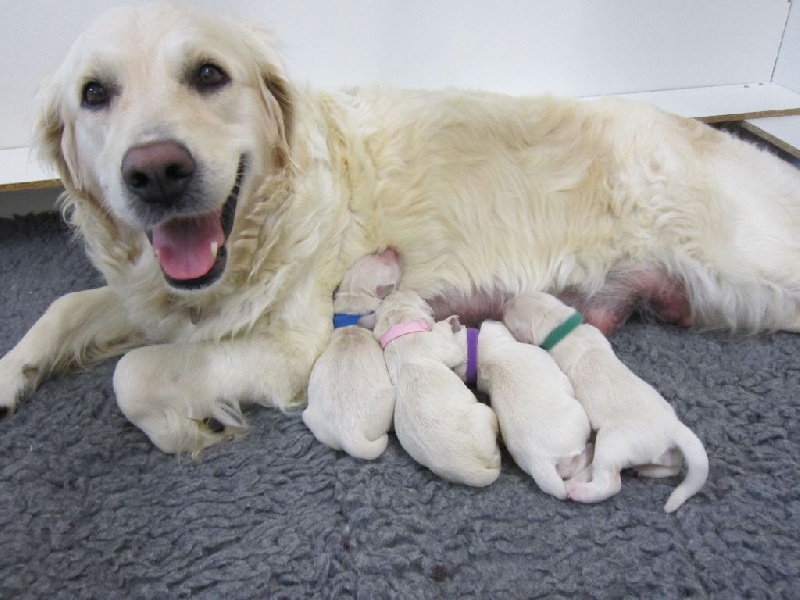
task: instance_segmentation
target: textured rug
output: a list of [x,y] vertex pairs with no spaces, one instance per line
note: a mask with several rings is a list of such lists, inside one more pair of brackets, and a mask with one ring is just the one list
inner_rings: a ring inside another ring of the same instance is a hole
[[[323,447],[305,428],[299,416],[262,408],[249,408],[250,434],[243,440],[210,448],[197,459],[163,455],[118,412],[111,386],[114,360],[86,372],[50,380],[12,417],[0,423],[0,598],[138,598],[169,599],[311,598],[408,599],[469,597],[505,600],[539,598],[798,598],[800,571],[800,336],[780,333],[750,337],[694,332],[633,320],[611,338],[619,357],[660,391],[706,444],[712,466],[707,486],[672,516],[661,509],[676,481],[624,478],[622,493],[599,505],[578,505],[548,497],[505,455],[500,479],[485,490],[446,483],[412,461],[393,438],[383,457],[366,463]],[[7,352],[54,298],[66,292],[101,285],[101,281],[56,216],[1,220],[0,351]]]

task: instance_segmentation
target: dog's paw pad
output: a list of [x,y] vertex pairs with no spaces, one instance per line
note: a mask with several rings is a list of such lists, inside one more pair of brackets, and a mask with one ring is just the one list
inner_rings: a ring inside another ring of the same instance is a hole
[[203,427],[212,433],[217,434],[221,434],[225,432],[226,426],[220,421],[213,417],[208,417],[199,422]]

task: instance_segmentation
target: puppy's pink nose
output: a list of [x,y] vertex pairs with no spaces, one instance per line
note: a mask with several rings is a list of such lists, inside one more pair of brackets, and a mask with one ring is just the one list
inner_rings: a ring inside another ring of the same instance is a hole
[[185,192],[196,170],[196,164],[190,152],[182,145],[174,141],[159,141],[130,148],[123,158],[121,166],[123,180],[130,191],[146,203],[167,206],[174,205]]

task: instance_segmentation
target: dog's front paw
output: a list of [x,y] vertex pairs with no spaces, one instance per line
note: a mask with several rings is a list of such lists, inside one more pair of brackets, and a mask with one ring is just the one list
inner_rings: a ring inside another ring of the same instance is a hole
[[155,446],[165,453],[191,453],[194,457],[204,449],[216,443],[242,436],[248,427],[237,402],[210,397],[203,389],[180,386],[170,386],[152,376],[146,368],[147,348],[128,353],[118,364],[114,376],[114,388],[118,405],[125,416],[148,436]]
[[13,413],[18,403],[32,394],[40,377],[39,369],[33,365],[27,364],[13,350],[0,360],[0,418],[5,418]]

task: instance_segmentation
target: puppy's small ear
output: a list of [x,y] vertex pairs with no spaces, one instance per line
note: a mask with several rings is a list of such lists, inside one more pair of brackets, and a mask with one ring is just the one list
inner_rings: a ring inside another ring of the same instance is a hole
[[395,284],[387,284],[385,285],[381,285],[377,286],[375,294],[378,299],[383,300],[395,290],[396,286]]
[[462,328],[458,316],[454,315],[448,318],[447,320],[449,323],[454,334],[460,332]]

